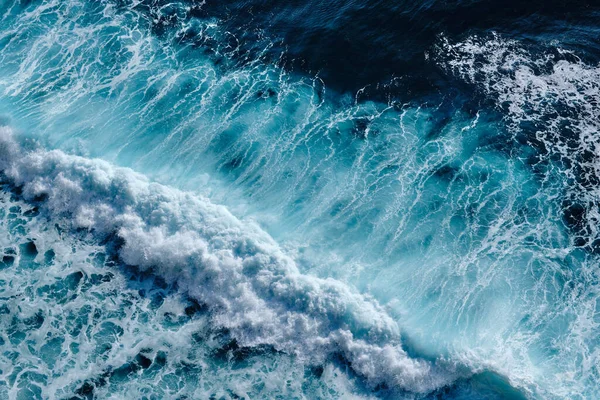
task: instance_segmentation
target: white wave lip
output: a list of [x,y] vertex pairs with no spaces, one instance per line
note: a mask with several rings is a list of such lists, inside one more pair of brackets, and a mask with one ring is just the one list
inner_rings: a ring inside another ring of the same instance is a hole
[[271,345],[277,350],[292,354],[307,362],[323,362],[331,353],[340,352],[351,364],[354,371],[365,377],[369,385],[385,384],[394,388],[420,393],[426,393],[450,382],[456,375],[452,366],[410,358],[402,348],[398,326],[373,299],[367,298],[337,281],[300,274],[293,260],[282,252],[274,240],[254,224],[241,222],[221,206],[215,205],[201,197],[155,183],[129,169],[114,167],[107,162],[68,155],[60,151],[25,150],[15,140],[9,128],[1,127],[0,132],[0,168],[11,182],[20,187],[26,200],[45,198],[41,208],[49,218],[62,220],[75,229],[85,229],[102,236],[116,233],[124,242],[118,253],[123,262],[158,274],[210,308],[214,324],[229,329],[241,346]]

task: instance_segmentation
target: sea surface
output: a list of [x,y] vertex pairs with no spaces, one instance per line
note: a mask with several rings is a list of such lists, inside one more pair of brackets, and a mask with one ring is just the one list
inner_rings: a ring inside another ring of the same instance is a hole
[[328,0],[0,0],[0,399],[598,399],[600,387],[600,4],[594,0]]

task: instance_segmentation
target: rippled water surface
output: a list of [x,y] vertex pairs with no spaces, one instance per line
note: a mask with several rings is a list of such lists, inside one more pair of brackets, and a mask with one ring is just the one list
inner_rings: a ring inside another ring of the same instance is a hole
[[600,384],[600,269],[600,24],[600,8],[592,1],[499,2],[490,0],[438,1],[357,1],[315,2],[67,0],[26,1],[0,0],[0,399],[253,399],[257,398],[458,399],[594,399]]

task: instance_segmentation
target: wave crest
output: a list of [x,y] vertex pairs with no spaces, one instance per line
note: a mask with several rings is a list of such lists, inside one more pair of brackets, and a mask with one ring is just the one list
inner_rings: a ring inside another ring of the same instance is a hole
[[294,263],[263,230],[254,224],[238,220],[223,207],[211,203],[205,198],[155,183],[129,169],[114,167],[107,162],[68,155],[58,150],[48,151],[41,149],[26,150],[13,139],[10,129],[2,127],[0,134],[0,167],[11,183],[21,188],[24,198],[29,201],[44,199],[39,207],[49,219],[59,219],[74,229],[85,229],[104,239],[113,235],[121,242],[117,251],[122,261],[143,270],[151,270],[210,308],[214,324],[228,329],[242,346],[271,345],[277,350],[292,354],[308,362],[320,363],[333,354],[341,354],[349,363],[354,371],[363,376],[372,387],[381,385],[422,394],[447,384],[459,375],[454,366],[441,360],[434,362],[410,358],[402,348],[399,327],[375,301],[332,279],[323,279],[301,274]]

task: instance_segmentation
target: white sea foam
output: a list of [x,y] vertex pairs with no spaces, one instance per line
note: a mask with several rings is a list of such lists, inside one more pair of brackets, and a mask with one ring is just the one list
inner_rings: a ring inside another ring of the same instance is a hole
[[440,64],[467,81],[476,85],[488,95],[493,95],[498,106],[507,110],[510,122],[516,126],[524,121],[534,121],[542,117],[548,117],[549,121],[544,126],[546,132],[560,129],[558,122],[563,121],[574,125],[583,136],[581,141],[590,140],[589,135],[600,130],[600,113],[598,107],[600,100],[600,66],[587,65],[572,52],[559,48],[554,52],[544,51],[534,54],[524,48],[520,42],[504,38],[497,34],[483,37],[473,36],[462,42],[451,43],[446,39],[442,40],[439,47],[442,56]]
[[444,385],[457,376],[451,366],[410,358],[401,347],[399,327],[375,301],[332,279],[323,279],[300,274],[293,260],[284,254],[275,242],[255,224],[238,220],[223,207],[213,204],[201,197],[154,183],[129,169],[114,167],[107,162],[68,155],[60,151],[26,150],[14,140],[8,127],[0,130],[0,167],[11,182],[20,187],[26,200],[45,199],[40,207],[49,219],[62,221],[73,229],[85,229],[102,238],[115,233],[124,243],[118,251],[122,261],[143,270],[151,270],[210,308],[213,324],[229,329],[241,346],[271,345],[276,349],[296,356],[309,362],[322,362],[333,353],[342,354],[350,363],[354,371],[365,377],[372,386],[383,384],[404,390],[423,393]]
[[438,47],[440,65],[476,87],[495,102],[497,106],[504,114],[509,129],[523,136],[521,140],[540,148],[539,162],[551,161],[546,177],[546,183],[551,186],[554,182],[568,182],[567,199],[573,203],[580,203],[585,210],[585,226],[578,226],[579,245],[592,245],[600,236],[600,209],[598,205],[600,198],[600,142],[598,134],[600,130],[600,66],[588,65],[574,53],[559,47],[547,47],[535,50],[527,50],[522,43],[495,34],[482,37],[474,36],[462,42],[452,43],[446,39],[442,40]]
[[112,399],[239,398],[261,399],[284,398],[323,398],[370,399],[360,378],[347,373],[343,365],[333,361],[322,366],[309,368],[292,356],[263,349],[249,350],[232,346],[231,336],[209,323],[210,315],[184,295],[165,285],[159,277],[136,273],[126,268],[115,268],[115,262],[106,253],[106,249],[91,236],[65,232],[55,220],[50,221],[38,213],[35,204],[28,204],[4,185],[0,195],[0,350],[0,398],[8,400],[86,398]]
[[[544,372],[534,379],[541,383],[543,396],[550,398],[593,398],[598,384],[598,307],[598,240],[600,236],[600,81],[600,66],[587,63],[572,52],[551,43],[526,46],[523,42],[506,38],[497,34],[470,37],[463,41],[453,43],[443,37],[437,48],[437,62],[443,68],[471,85],[502,113],[507,128],[514,136],[516,145],[512,159],[527,160],[527,164],[535,173],[546,204],[556,203],[557,209],[540,220],[533,231],[538,232],[553,222],[565,226],[569,241],[555,246],[567,257],[559,256],[560,263],[553,267],[553,259],[545,259],[535,268],[544,273],[528,284],[530,288],[543,287],[542,301],[531,302],[528,308],[541,310],[547,322],[527,328],[531,340],[523,346],[514,346],[520,340],[516,334],[511,339],[510,349],[522,347],[533,362],[531,372],[538,368]],[[549,284],[546,277],[551,275],[562,276],[559,284]],[[530,324],[532,320],[522,319],[523,326]],[[538,337],[545,341],[544,346],[536,343]],[[520,371],[516,379],[521,379],[525,375]],[[511,368],[522,363],[511,362]]]

